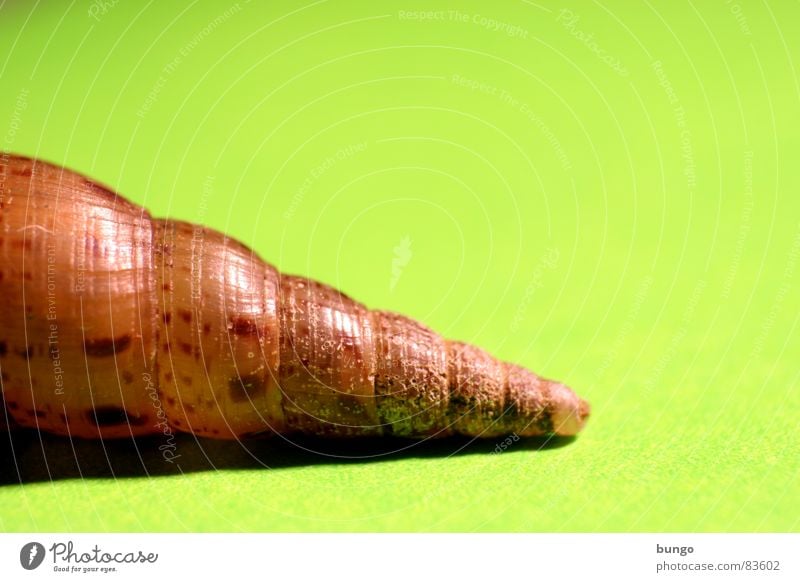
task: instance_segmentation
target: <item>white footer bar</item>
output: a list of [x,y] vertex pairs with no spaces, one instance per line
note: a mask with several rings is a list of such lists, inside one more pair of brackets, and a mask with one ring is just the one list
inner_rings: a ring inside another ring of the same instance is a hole
[[0,535],[0,580],[141,580],[147,577],[186,579],[195,574],[206,580],[229,582],[238,576],[258,574],[260,580],[324,580],[328,582],[383,582],[442,579],[463,581],[508,580],[591,580],[600,575],[618,580],[800,580],[800,534],[33,534]]

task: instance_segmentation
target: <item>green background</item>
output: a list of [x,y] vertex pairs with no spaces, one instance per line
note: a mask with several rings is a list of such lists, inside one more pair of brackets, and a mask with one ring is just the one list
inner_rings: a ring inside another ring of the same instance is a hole
[[[239,446],[181,440],[187,474],[173,474],[151,458],[152,470],[121,469],[103,477],[103,449],[80,443],[85,473],[57,469],[74,455],[69,444],[47,442],[49,476],[41,471],[42,445],[33,437],[5,467],[22,466],[25,483],[0,485],[0,530],[198,531],[375,530],[428,531],[798,531],[800,434],[800,265],[800,5],[796,2],[450,2],[421,2],[106,2],[38,3],[5,1],[0,16],[0,148],[43,158],[89,174],[158,214],[207,224],[239,238],[285,272],[305,274],[334,285],[368,305],[407,313],[451,338],[469,341],[572,386],[594,406],[586,432],[563,447],[521,442],[492,455],[496,442],[467,447],[449,441],[371,456],[378,445],[335,446],[331,457],[286,445],[259,444],[257,463]],[[113,444],[109,452],[136,465],[139,455],[130,445]],[[190,463],[208,453],[214,464]]]

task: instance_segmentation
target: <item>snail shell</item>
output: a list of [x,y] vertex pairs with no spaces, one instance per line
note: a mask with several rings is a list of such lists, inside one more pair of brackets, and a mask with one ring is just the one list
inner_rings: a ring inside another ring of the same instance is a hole
[[478,347],[445,339],[418,322],[396,313],[371,310],[331,287],[307,278],[282,274],[241,243],[209,228],[180,221],[153,219],[147,211],[84,176],[42,161],[6,154],[0,155],[0,358],[4,407],[0,422],[73,437],[110,438],[177,430],[214,438],[241,438],[269,432],[334,436],[389,435],[408,437],[442,436],[455,433],[474,436],[576,434],[588,418],[589,405],[563,384],[545,379],[517,365],[499,361]]

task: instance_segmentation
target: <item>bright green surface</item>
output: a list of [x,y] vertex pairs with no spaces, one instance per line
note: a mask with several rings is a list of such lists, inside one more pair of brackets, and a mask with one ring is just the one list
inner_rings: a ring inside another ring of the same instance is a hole
[[[276,468],[202,470],[183,476],[48,480],[0,487],[0,530],[280,530],[749,531],[800,530],[800,379],[800,170],[800,6],[795,2],[636,3],[621,1],[576,6],[577,23],[546,2],[434,3],[441,20],[417,21],[402,13],[426,8],[423,2],[321,2],[265,8],[254,2],[189,4],[121,2],[93,20],[86,3],[50,3],[33,10],[21,1],[0,8],[0,138],[2,147],[61,163],[98,178],[156,213],[206,223],[244,240],[284,271],[307,274],[337,286],[366,303],[407,313],[452,338],[467,340],[571,385],[594,405],[587,432],[566,446],[544,450],[517,445],[498,455],[487,449],[448,458],[452,445],[375,462],[322,464],[307,455]],[[481,14],[518,29],[493,30],[481,23]],[[614,69],[600,60],[604,54],[620,63]]]

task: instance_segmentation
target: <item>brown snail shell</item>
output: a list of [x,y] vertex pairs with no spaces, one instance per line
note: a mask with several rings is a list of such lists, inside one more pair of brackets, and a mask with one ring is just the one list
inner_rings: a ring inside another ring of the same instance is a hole
[[0,159],[0,366],[5,411],[0,410],[0,423],[77,437],[108,438],[157,433],[167,428],[214,438],[239,438],[270,432],[338,436],[385,435],[420,437],[460,434],[473,436],[577,434],[589,415],[589,405],[568,388],[516,365],[499,361],[478,347],[444,339],[420,323],[396,313],[370,310],[333,288],[302,276],[283,275],[244,245],[216,231],[179,221],[153,219],[144,209],[79,174],[42,161],[2,153]]

